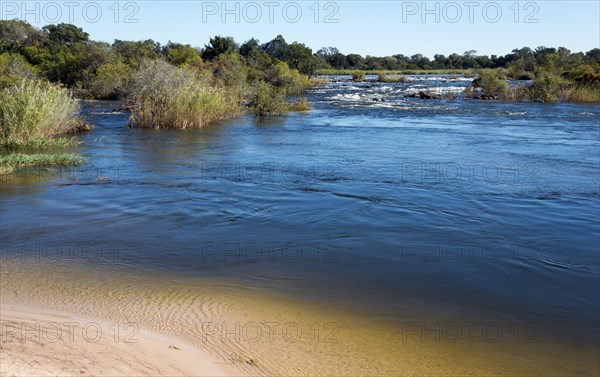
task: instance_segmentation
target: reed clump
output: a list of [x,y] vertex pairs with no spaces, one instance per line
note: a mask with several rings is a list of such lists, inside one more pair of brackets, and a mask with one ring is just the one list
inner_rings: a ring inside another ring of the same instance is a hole
[[206,73],[183,67],[176,67],[162,60],[144,61],[133,77],[129,95],[133,108],[129,123],[131,127],[166,129],[182,129],[199,128],[205,125],[240,115],[242,111],[241,98],[238,92],[214,85],[210,76]]
[[600,103],[600,87],[598,86],[575,85],[571,88],[567,90],[564,97],[566,101],[570,102],[587,103]]
[[[26,79],[15,85],[0,89],[0,145],[7,146],[24,146],[35,145],[40,146],[50,144],[52,139],[59,135],[65,134],[75,130],[82,124],[79,115],[80,107],[77,101],[73,99],[67,90],[60,86],[41,81]],[[58,144],[66,144],[64,140]]]

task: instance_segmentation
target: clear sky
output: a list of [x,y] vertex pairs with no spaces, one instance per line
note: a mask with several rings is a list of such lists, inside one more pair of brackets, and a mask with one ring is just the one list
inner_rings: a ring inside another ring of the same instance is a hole
[[518,47],[563,46],[575,51],[585,51],[600,47],[600,0],[576,1],[469,1],[269,1],[167,1],[163,0],[143,1],[78,1],[66,0],[44,1],[0,0],[0,18],[5,19],[20,18],[38,26],[61,22],[75,23],[89,33],[93,39],[111,42],[115,39],[137,40],[153,39],[165,44],[169,40],[203,47],[213,35],[233,36],[239,43],[254,37],[265,43],[281,33],[288,42],[299,41],[316,50],[325,46],[334,46],[344,53],[381,56],[399,54],[412,55],[418,53],[431,57],[436,53],[449,54],[475,50],[480,54],[492,54],[503,55]]

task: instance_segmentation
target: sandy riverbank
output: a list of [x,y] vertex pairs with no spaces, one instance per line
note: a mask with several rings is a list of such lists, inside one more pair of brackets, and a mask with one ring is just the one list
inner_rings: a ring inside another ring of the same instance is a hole
[[[439,324],[459,324],[466,321],[487,319],[465,317],[453,307],[435,317],[408,317],[400,323],[347,312],[332,305],[324,306],[279,296],[267,295],[255,289],[234,284],[153,274],[131,273],[71,266],[25,263],[5,259],[0,266],[0,313],[4,324],[0,369],[2,376],[67,375],[129,376],[133,375],[210,376],[357,376],[438,375],[509,376],[536,375],[541,376],[598,375],[597,347],[555,341],[542,336],[533,343],[526,337],[507,337],[497,341],[490,341],[476,334],[473,340],[466,339],[456,342],[415,331],[426,322],[429,330]],[[48,323],[61,324],[62,341],[56,341],[56,326]],[[103,337],[94,341],[100,327]],[[36,335],[41,338],[40,343],[30,339]],[[23,342],[18,341],[24,324]],[[69,331],[68,323],[77,324]],[[36,325],[42,327],[31,334]]]
[[234,374],[219,365],[217,360],[204,352],[182,341],[140,329],[135,326],[79,317],[64,313],[25,307],[3,306],[0,310],[1,331],[0,329],[0,376],[140,376],[144,375],[161,376],[229,376]]

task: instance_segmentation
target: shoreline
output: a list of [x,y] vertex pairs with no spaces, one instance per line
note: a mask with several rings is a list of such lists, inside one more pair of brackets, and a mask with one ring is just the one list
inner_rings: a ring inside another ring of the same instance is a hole
[[139,375],[165,376],[170,375],[217,376],[223,377],[236,375],[217,364],[215,359],[205,352],[181,340],[123,324],[81,317],[67,313],[29,307],[2,305],[0,309],[1,334],[0,376],[24,376],[77,375],[81,376],[108,375],[116,376]]
[[[133,274],[123,274],[57,265],[48,266],[22,265],[5,260],[0,268],[0,313],[4,322],[15,308],[24,321],[39,320],[44,314],[67,313],[65,317],[84,323],[102,323],[109,342],[102,345],[85,344],[83,349],[108,349],[106,356],[125,355],[119,361],[126,366],[139,358],[133,353],[139,346],[159,370],[172,371],[176,368],[200,368],[200,372],[166,373],[170,375],[199,375],[214,368],[225,375],[298,376],[333,375],[345,376],[418,375],[525,375],[555,376],[572,374],[595,375],[599,368],[594,356],[597,351],[594,347],[544,341],[532,344],[522,341],[485,342],[479,338],[474,342],[437,341],[430,336],[420,337],[410,327],[405,334],[390,324],[356,316],[341,310],[317,306],[295,299],[268,296],[252,288],[207,282],[201,283]],[[35,356],[36,360],[68,352],[73,360],[89,362],[85,352],[72,352],[70,344],[54,343]],[[120,331],[120,339],[131,335],[131,328],[124,328],[126,323],[132,323],[139,328],[140,343],[128,349],[126,344],[112,342],[116,324]],[[195,352],[209,365],[178,363],[177,357]],[[33,373],[4,373],[11,360],[2,360],[2,376],[29,375]],[[100,375],[133,375],[132,368],[122,373],[96,373]],[[452,320],[452,313],[441,313],[440,319]],[[421,317],[411,319],[416,323],[435,319]],[[26,350],[35,349],[35,344],[24,344]]]

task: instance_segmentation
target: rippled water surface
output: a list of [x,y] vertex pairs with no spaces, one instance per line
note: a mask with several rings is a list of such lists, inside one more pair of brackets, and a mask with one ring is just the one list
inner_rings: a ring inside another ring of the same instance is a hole
[[523,326],[540,334],[578,344],[597,345],[599,332],[600,158],[600,109],[597,105],[517,103],[455,99],[427,100],[405,96],[429,88],[447,97],[470,82],[465,79],[415,77],[407,83],[352,82],[340,80],[314,90],[308,95],[314,110],[280,119],[259,120],[250,116],[192,131],[156,131],[125,128],[129,114],[114,110],[119,104],[98,102],[84,104],[84,113],[97,129],[82,136],[79,151],[88,161],[80,168],[27,171],[1,184],[1,239],[3,254],[64,264],[128,272],[148,272],[173,277],[218,279],[274,294],[342,306],[380,321],[399,321],[420,316],[495,321]]

